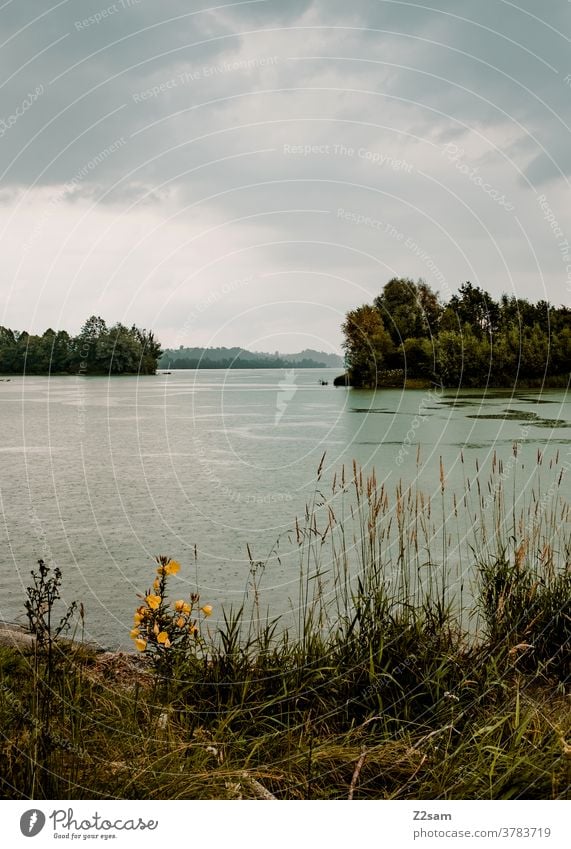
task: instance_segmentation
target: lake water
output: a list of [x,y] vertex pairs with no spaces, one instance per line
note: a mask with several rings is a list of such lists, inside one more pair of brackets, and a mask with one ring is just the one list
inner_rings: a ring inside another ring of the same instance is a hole
[[[241,604],[249,577],[248,543],[254,558],[265,559],[279,538],[281,557],[265,575],[268,598],[278,614],[295,594],[298,576],[288,559],[288,535],[315,490],[317,468],[325,451],[320,489],[325,492],[343,464],[350,469],[353,460],[375,471],[391,492],[401,479],[405,486],[416,479],[427,494],[439,493],[441,456],[449,492],[461,494],[477,460],[482,470],[491,464],[493,453],[508,464],[518,442],[518,498],[531,488],[539,450],[548,458],[560,452],[560,463],[571,461],[571,398],[563,391],[490,392],[413,391],[383,390],[376,393],[332,387],[339,370],[181,371],[144,378],[29,377],[0,383],[1,471],[1,619],[23,621],[25,588],[39,556],[63,569],[65,599],[80,598],[86,609],[86,636],[106,645],[126,646],[137,593],[146,590],[153,576],[153,555],[164,553],[181,562],[180,595],[198,585],[203,599],[214,604],[218,614],[222,604]],[[561,492],[569,499],[569,484],[564,482]],[[550,486],[547,465],[542,486]]]

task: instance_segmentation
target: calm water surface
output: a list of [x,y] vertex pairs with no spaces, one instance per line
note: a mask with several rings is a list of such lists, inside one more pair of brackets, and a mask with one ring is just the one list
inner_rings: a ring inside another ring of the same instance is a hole
[[[180,594],[199,585],[203,599],[216,605],[241,603],[249,577],[248,543],[255,558],[265,559],[279,538],[281,558],[264,576],[275,612],[285,609],[297,590],[297,572],[288,558],[288,533],[316,489],[316,473],[322,454],[326,453],[320,489],[326,491],[335,473],[355,459],[393,490],[401,479],[405,486],[416,479],[427,494],[439,492],[439,457],[443,457],[448,491],[464,492],[466,470],[490,467],[493,454],[509,463],[514,442],[518,442],[518,496],[523,496],[537,462],[537,451],[571,461],[571,398],[563,391],[490,392],[382,391],[376,393],[334,388],[331,384],[339,370],[255,371],[201,371],[140,378],[31,377],[0,382],[0,469],[2,580],[0,618],[21,621],[24,595],[30,570],[40,556],[58,564],[63,572],[66,598],[84,601],[88,636],[106,645],[125,645],[137,593],[148,588],[154,554],[165,552],[185,565],[179,581]],[[562,488],[567,499],[571,493],[566,482]]]

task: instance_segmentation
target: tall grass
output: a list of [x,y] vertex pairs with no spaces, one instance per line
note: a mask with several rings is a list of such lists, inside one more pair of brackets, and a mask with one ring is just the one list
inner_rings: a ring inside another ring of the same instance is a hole
[[33,686],[16,687],[31,659],[10,649],[0,653],[0,716],[4,733],[0,778],[3,796],[168,798],[569,798],[571,781],[571,718],[565,688],[569,681],[571,649],[571,541],[568,529],[569,508],[562,494],[563,469],[557,456],[547,467],[541,455],[526,488],[518,485],[515,463],[509,475],[494,456],[489,477],[466,474],[462,496],[449,492],[443,463],[433,494],[399,483],[394,492],[358,467],[339,470],[326,493],[321,462],[314,498],[292,531],[299,566],[296,603],[290,617],[263,615],[264,584],[272,565],[251,560],[251,598],[242,608],[222,612],[218,628],[195,652],[186,644],[160,672],[142,658],[106,655],[103,660],[73,646],[59,647],[60,674],[51,676],[50,748],[40,764],[29,734],[32,723]]

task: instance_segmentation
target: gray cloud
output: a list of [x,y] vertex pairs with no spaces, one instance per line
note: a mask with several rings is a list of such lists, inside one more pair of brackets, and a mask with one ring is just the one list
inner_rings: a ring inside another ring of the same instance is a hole
[[[159,322],[163,334],[177,335],[194,303],[237,274],[252,272],[267,283],[242,289],[239,301],[247,308],[291,297],[300,299],[312,284],[318,302],[343,311],[361,300],[359,290],[375,292],[392,273],[423,276],[445,294],[465,279],[473,279],[496,293],[512,289],[534,298],[540,285],[553,300],[568,302],[571,286],[559,250],[537,204],[537,194],[545,193],[565,232],[571,232],[566,200],[571,161],[567,124],[571,99],[567,2],[554,3],[538,11],[533,3],[490,2],[476,6],[466,0],[420,2],[315,0],[284,3],[277,0],[212,6],[175,0],[41,2],[13,0],[0,10],[4,46],[0,54],[2,177],[0,193],[0,225],[13,293],[5,300],[3,324],[77,322],[92,308]],[[205,310],[191,337],[217,332],[237,303],[227,295]],[[240,326],[233,324],[229,343],[264,334],[263,310],[254,309]],[[339,322],[323,311],[310,319],[333,344],[339,344]],[[30,314],[30,294],[47,267],[51,270]],[[383,223],[381,227],[344,220],[338,209]],[[283,325],[293,332],[296,311],[282,310]],[[318,285],[308,272],[319,272],[330,282]],[[163,300],[158,317],[152,293],[159,291]]]

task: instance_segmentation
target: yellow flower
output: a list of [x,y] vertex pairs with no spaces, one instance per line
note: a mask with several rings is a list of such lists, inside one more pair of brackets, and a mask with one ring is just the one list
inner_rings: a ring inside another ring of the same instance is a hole
[[175,601],[174,606],[175,610],[178,612],[182,612],[185,605],[185,604],[184,600],[180,599],[180,600]]
[[146,596],[146,600],[148,607],[152,610],[156,610],[159,606],[161,602],[161,596],[151,594]]
[[153,628],[153,633],[158,636],[160,632],[159,626],[156,622]]
[[136,610],[134,617],[135,624],[138,624],[146,618],[149,613],[149,609],[144,605],[140,605]]
[[164,568],[165,574],[170,575],[175,575],[179,572],[181,568],[180,563],[171,559],[168,564]]
[[135,641],[135,645],[138,651],[143,651],[147,648],[146,647],[147,644],[145,640],[141,638],[137,638]]
[[190,625],[188,629],[190,634],[195,635],[199,634],[198,633],[198,629],[196,625],[194,623]]
[[210,616],[213,610],[213,609],[212,605],[208,604],[206,604],[200,608],[203,613],[206,617]]
[[153,587],[155,590],[159,590],[160,586],[160,582],[159,578],[156,578],[153,583]]
[[185,626],[186,622],[186,621],[183,617],[179,617],[176,621],[176,623],[177,627],[182,628]]
[[132,629],[130,633],[130,637],[134,639],[138,637],[139,637],[139,628],[137,627],[133,629]]
[[164,631],[163,631],[158,634],[157,639],[158,643],[164,644],[165,647],[169,647],[171,644],[169,638],[168,633]]

